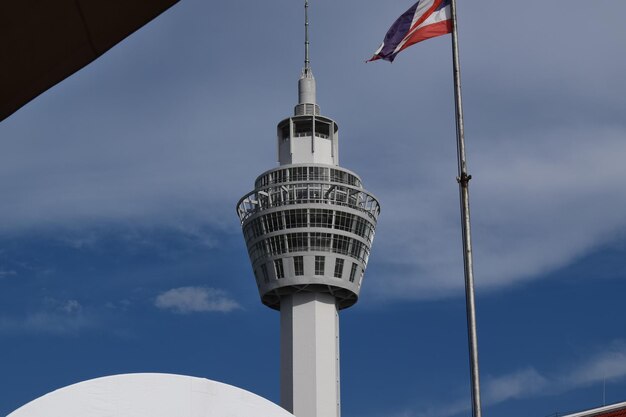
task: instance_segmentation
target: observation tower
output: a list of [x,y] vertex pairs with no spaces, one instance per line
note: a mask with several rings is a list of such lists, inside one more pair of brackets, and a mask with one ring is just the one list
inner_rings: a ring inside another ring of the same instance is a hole
[[377,199],[363,188],[361,178],[353,172],[339,166],[338,125],[334,120],[321,115],[316,99],[316,86],[309,60],[308,5],[305,1],[305,63],[298,85],[298,101],[293,116],[279,122],[277,128],[277,148],[279,167],[266,171],[256,178],[254,190],[239,200],[237,209],[261,299],[266,306],[280,311],[281,335],[281,405],[297,417],[340,417],[339,336],[338,311],[351,306],[357,302],[373,239],[380,208]]

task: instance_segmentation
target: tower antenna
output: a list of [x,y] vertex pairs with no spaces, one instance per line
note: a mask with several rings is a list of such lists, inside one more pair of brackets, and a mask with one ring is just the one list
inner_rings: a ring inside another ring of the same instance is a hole
[[309,4],[309,0],[305,0],[304,6],[305,10],[305,40],[304,44],[305,48],[304,67],[298,82],[298,104],[295,109],[295,115],[315,115],[319,114],[319,107],[316,103],[316,86],[311,67],[310,62],[309,48],[310,44],[309,39],[309,18],[308,14]]
[[308,75],[310,71],[310,67],[309,46],[309,26],[308,11],[309,5],[308,0],[305,0],[305,62],[304,60],[305,67],[304,69],[305,75]]

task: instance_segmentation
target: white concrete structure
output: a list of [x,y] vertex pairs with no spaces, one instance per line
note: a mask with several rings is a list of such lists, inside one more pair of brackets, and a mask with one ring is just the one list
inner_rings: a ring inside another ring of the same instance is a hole
[[338,311],[356,304],[368,260],[380,207],[375,197],[364,189],[360,177],[339,166],[338,127],[334,120],[321,116],[316,100],[316,87],[306,54],[304,70],[298,84],[299,100],[293,116],[279,122],[277,132],[278,167],[262,174],[255,180],[255,189],[240,200],[237,209],[262,301],[268,307],[281,311],[281,405],[298,417],[340,417]]
[[339,376],[339,349],[338,314],[335,297],[324,292],[300,292],[282,297],[280,306],[281,316],[281,405],[288,410],[292,410],[296,416],[336,416],[340,415]]
[[247,391],[229,385],[195,377],[163,374],[129,374],[101,378],[79,383],[50,393],[16,410],[6,417],[262,417],[293,417],[293,415],[267,400]]

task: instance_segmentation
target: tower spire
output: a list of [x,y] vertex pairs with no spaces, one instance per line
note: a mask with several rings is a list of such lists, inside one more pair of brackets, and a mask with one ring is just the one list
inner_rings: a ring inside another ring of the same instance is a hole
[[305,75],[309,73],[311,68],[310,67],[309,44],[310,46],[309,37],[309,26],[308,11],[309,5],[308,0],[305,0],[305,52],[304,71]]
[[308,17],[309,1],[305,0],[305,55],[304,66],[298,85],[299,100],[295,110],[295,115],[307,114],[314,115],[319,114],[319,108],[316,102],[316,83],[310,66],[309,41],[309,19]]

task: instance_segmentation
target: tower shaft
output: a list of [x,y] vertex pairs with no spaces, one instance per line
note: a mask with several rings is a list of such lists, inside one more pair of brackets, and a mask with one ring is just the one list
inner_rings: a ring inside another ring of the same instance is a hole
[[339,372],[339,332],[338,313],[335,297],[330,294],[315,292],[300,292],[282,298],[280,303],[281,325],[281,406],[291,412],[297,417],[340,417]]

